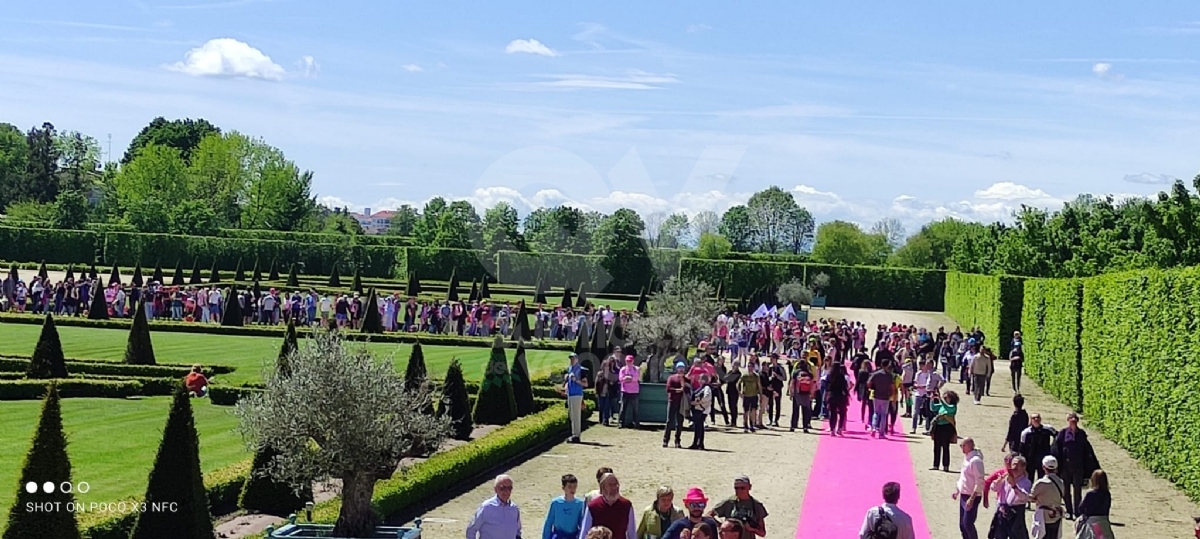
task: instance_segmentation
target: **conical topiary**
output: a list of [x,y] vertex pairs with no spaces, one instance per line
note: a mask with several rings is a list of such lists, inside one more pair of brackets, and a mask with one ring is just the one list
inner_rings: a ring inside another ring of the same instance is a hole
[[447,300],[451,302],[455,302],[459,301],[458,289],[459,285],[459,280],[456,273],[456,268],[454,268],[449,281],[447,293]]
[[244,268],[243,263],[243,259],[239,257],[235,270],[234,281],[238,283],[246,281],[246,277]]
[[155,267],[153,271],[152,280],[160,285],[165,284],[164,277],[163,269],[160,262],[156,261]]
[[[18,491],[9,513],[3,539],[76,539],[80,537],[75,512],[64,509],[70,504],[74,505],[75,501],[71,490],[53,489],[51,494],[39,489],[43,484],[58,485],[71,482],[71,464],[66,450],[67,444],[63,429],[59,395],[55,383],[50,383],[46,394],[37,428],[29,451],[26,455],[22,468]],[[57,510],[32,510],[39,504],[54,503]],[[26,485],[35,485],[32,493]]]
[[511,339],[515,341],[531,341],[531,335],[528,314],[525,301],[521,299],[517,311],[513,316],[512,335]]
[[288,287],[295,288],[299,286],[298,277],[298,269],[296,264],[292,263],[290,266],[288,275],[286,283]]
[[121,280],[119,271],[118,267],[115,262],[109,274],[108,285],[110,286],[114,284],[120,284]]
[[266,445],[259,447],[255,454],[250,475],[244,485],[237,506],[248,511],[284,517],[297,512],[308,502],[313,500],[311,481],[304,486],[299,494],[289,484],[275,480],[269,473],[269,465],[279,453]]
[[371,288],[369,292],[362,316],[362,323],[360,331],[364,333],[375,334],[383,334],[382,316],[379,310],[377,295],[375,289]]
[[560,307],[565,310],[570,310],[574,308],[573,297],[572,292],[569,286],[564,287]]
[[546,284],[543,280],[539,278],[538,282],[535,288],[535,294],[534,303],[538,305],[544,305],[548,303],[546,296],[547,288]]
[[468,299],[469,302],[474,302],[479,300],[479,292],[477,280],[473,279]]
[[142,365],[155,365],[156,361],[143,303],[138,301],[129,334],[124,359],[124,363]]
[[351,291],[360,293],[360,295],[363,291],[361,281],[361,266],[356,265],[351,288]]
[[173,272],[171,283],[172,286],[181,286],[186,283],[183,271],[182,264],[181,260],[177,260],[177,262]]
[[188,284],[194,285],[203,284],[202,275],[200,269],[198,265],[198,259],[194,261],[193,266],[190,277],[188,280]]
[[142,269],[140,263],[135,265],[134,273],[131,278],[131,284],[135,287],[142,287],[144,284],[144,279]]
[[503,343],[498,337],[493,342],[491,353],[484,375],[476,401],[473,415],[474,423],[478,425],[484,424],[491,425],[506,425],[518,417],[513,387]]
[[259,265],[259,261],[256,257],[254,266],[252,272],[252,280],[257,282],[262,280],[262,273]]
[[269,273],[268,280],[272,282],[276,282],[280,280],[280,276],[277,267],[277,261],[273,259],[269,268]]
[[87,314],[88,320],[109,320],[107,300],[105,294],[105,288],[97,282],[92,285],[92,295]]
[[482,279],[482,283],[479,292],[479,300],[487,299],[491,299],[491,295],[488,284],[489,280],[488,276],[484,275]]
[[40,264],[37,275],[43,280],[46,280],[48,277],[48,270],[44,259]]
[[595,366],[598,362],[594,360],[591,352],[590,335],[588,331],[588,326],[586,323],[581,325],[576,337],[574,353],[578,355],[580,359],[580,363],[584,370],[584,377],[587,382],[589,387],[594,387]]
[[421,285],[416,273],[414,272],[409,274],[409,278],[406,287],[406,295],[409,297],[417,297],[421,292]]
[[221,325],[231,327],[240,327],[244,325],[244,317],[236,286],[226,291],[222,313]]
[[636,306],[636,311],[641,314],[647,314],[648,300],[645,288],[642,288],[640,292],[638,300]]
[[297,334],[293,319],[289,318],[283,341],[276,363],[276,373],[282,377],[290,377],[292,372],[291,363],[292,356],[298,349],[298,343]]
[[575,307],[581,309],[585,308],[587,305],[587,298],[585,290],[585,283],[581,282],[579,286],[577,294],[576,293]]
[[466,441],[470,439],[473,429],[473,425],[469,403],[469,397],[466,387],[461,363],[455,357],[450,363],[442,388],[442,394],[438,411],[440,415],[449,416],[452,428],[452,435],[454,439]]
[[179,390],[175,395],[157,455],[150,474],[144,500],[145,504],[170,504],[174,511],[149,511],[139,512],[129,539],[160,539],[168,537],[175,539],[212,539],[214,533],[200,467],[199,444],[189,395]]
[[99,274],[94,261],[89,267],[88,274],[90,279],[94,281],[98,281]]
[[210,271],[209,283],[221,283],[221,277],[217,261],[214,260],[213,264]]
[[68,378],[68,374],[60,338],[52,315],[47,311],[42,327],[39,338],[32,355],[31,360],[26,372],[26,377],[32,379]]
[[68,281],[74,281],[75,277],[74,271],[74,267],[73,263],[68,266],[64,279]]
[[19,273],[16,264],[12,263],[10,266],[9,274],[9,278],[11,283],[15,283],[19,282],[20,278],[19,277]]
[[518,417],[522,417],[537,412],[532,389],[532,384],[526,359],[526,353],[523,342],[518,342],[518,346],[514,357],[511,374],[514,397]]
[[334,264],[328,281],[328,285],[330,288],[337,289],[341,287],[340,277],[337,264]]
[[410,352],[410,357],[405,370],[405,388],[411,391],[420,388],[422,384],[426,382],[428,378],[426,365],[424,359],[422,346],[420,342],[415,342]]

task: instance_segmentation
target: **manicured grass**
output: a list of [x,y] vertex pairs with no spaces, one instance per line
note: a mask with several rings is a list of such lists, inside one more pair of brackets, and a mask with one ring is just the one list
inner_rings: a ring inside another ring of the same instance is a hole
[[[72,482],[89,482],[90,492],[76,495],[77,502],[105,502],[144,496],[150,468],[153,464],[171,403],[170,396],[140,399],[62,399],[64,427],[68,441],[68,453],[72,463]],[[0,520],[0,531],[6,526],[8,511],[15,497],[25,454],[28,450],[40,413],[41,401],[8,401],[0,403],[0,506],[5,514]],[[250,458],[240,435],[234,431],[238,422],[230,407],[214,406],[206,400],[194,400],[193,409],[200,440],[202,470],[207,472]]]
[[[238,371],[221,377],[213,382],[234,385],[261,381],[264,366],[273,365],[282,341],[276,338],[166,332],[152,332],[151,336],[158,363],[215,364],[235,367]],[[65,355],[70,358],[122,361],[128,333],[124,330],[59,326],[59,331]],[[490,352],[489,348],[422,345],[430,377],[442,379],[451,360],[456,357],[463,363],[465,376],[470,380],[481,380]],[[24,324],[0,324],[0,354],[28,356],[32,353],[41,330],[40,326]],[[565,369],[567,364],[566,351],[527,350],[526,356],[532,377]],[[368,347],[381,359],[389,359],[402,371],[408,360],[412,345],[389,343],[369,343]],[[516,351],[509,349],[509,360]]]

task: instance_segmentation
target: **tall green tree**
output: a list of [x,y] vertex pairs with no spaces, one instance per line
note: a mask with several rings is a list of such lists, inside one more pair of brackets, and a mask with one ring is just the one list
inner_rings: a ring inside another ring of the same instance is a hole
[[195,188],[207,195],[200,199],[222,226],[229,226],[237,224],[240,218],[242,200],[246,197],[251,173],[248,166],[251,143],[250,139],[236,132],[222,134],[214,132],[202,138],[186,160],[189,164],[188,173]]
[[885,260],[890,251],[886,238],[878,234],[870,234],[862,231],[857,224],[844,221],[831,221],[822,224],[817,230],[816,241],[812,254],[814,261],[827,264],[848,265],[879,265]]
[[793,195],[775,185],[752,195],[746,205],[755,248],[760,251],[774,253],[789,251],[798,253],[802,251],[811,237],[814,223],[810,213],[798,206]]
[[60,180],[62,190],[69,190],[82,191],[92,185],[99,175],[100,163],[100,146],[94,138],[76,131],[58,133],[55,141],[60,159],[59,167],[61,171]]
[[58,177],[60,154],[56,143],[57,132],[54,126],[47,122],[39,128],[33,128],[27,133],[28,157],[26,173],[22,182],[21,194],[18,200],[28,200],[40,203],[50,203],[55,201],[60,190],[60,183]]
[[733,251],[743,252],[751,250],[754,245],[754,233],[752,228],[749,210],[745,205],[738,205],[730,208],[722,215],[718,230],[720,234],[730,242]]
[[133,160],[122,167],[114,185],[119,204],[128,211],[135,204],[150,200],[159,201],[166,210],[191,198],[195,192],[186,173],[186,164],[178,149],[167,146],[153,144],[141,149]]
[[503,201],[486,210],[482,225],[483,249],[489,253],[495,253],[502,250],[526,251],[529,247],[519,229],[520,221],[516,209],[506,202]]
[[207,492],[204,487],[200,464],[199,443],[189,396],[184,391],[176,391],[156,458],[150,473],[144,501],[148,504],[173,504],[174,511],[149,511],[139,512],[129,539],[160,539],[166,537],[189,539],[212,539],[214,531],[209,511]]
[[204,138],[212,134],[220,134],[220,129],[203,119],[194,120],[190,119],[173,120],[169,121],[162,117],[158,117],[153,120],[134,137],[121,160],[121,165],[128,165],[147,147],[152,145],[165,146],[175,149],[185,161],[190,162],[192,158],[192,154]]
[[405,203],[395,210],[394,214],[391,220],[387,234],[391,235],[406,236],[414,236],[421,217],[417,209]]
[[653,274],[653,268],[646,245],[642,238],[644,227],[643,220],[632,210],[623,207],[606,218],[601,224],[595,236],[597,251],[604,257],[600,264],[612,279],[601,292],[634,290],[645,281],[646,277]]
[[80,537],[75,512],[63,509],[54,511],[32,510],[35,503],[58,503],[57,507],[63,508],[75,502],[72,492],[56,488],[52,493],[26,490],[25,486],[32,484],[38,486],[47,483],[57,486],[72,480],[71,464],[67,452],[67,441],[64,435],[59,393],[56,386],[52,381],[47,390],[37,428],[30,448],[23,462],[17,494],[10,509],[3,539],[76,539]]
[[468,249],[472,247],[469,228],[463,222],[458,215],[453,212],[448,211],[441,214],[439,219],[438,226],[433,242],[433,246],[443,248],[464,249]]
[[701,234],[695,254],[697,257],[715,260],[723,259],[733,248],[731,242],[721,235],[716,233],[705,232]]
[[538,208],[525,217],[523,231],[531,249],[541,252],[562,252],[580,254],[586,254],[592,251],[592,234],[589,233],[584,212],[576,208],[565,206],[560,206],[553,208]]
[[664,218],[657,228],[656,241],[653,246],[657,248],[674,249],[682,247],[689,242],[689,234],[690,230],[689,221],[687,215],[682,213],[674,213]]
[[7,208],[9,204],[23,199],[24,180],[29,161],[29,147],[25,136],[19,128],[11,124],[5,123],[0,123],[0,208]]
[[68,189],[59,192],[58,196],[53,206],[53,213],[54,217],[52,222],[55,228],[66,230],[82,230],[88,219],[88,202],[81,191],[74,189]]

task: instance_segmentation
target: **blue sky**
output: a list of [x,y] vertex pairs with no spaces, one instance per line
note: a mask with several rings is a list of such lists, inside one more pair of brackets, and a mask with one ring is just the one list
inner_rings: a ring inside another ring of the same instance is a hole
[[1054,207],[1082,192],[1149,196],[1177,177],[1190,181],[1200,166],[1200,3],[1184,2],[1080,4],[1029,2],[967,7],[948,2],[815,5],[658,2],[555,3],[347,2],[224,0],[11,2],[0,21],[0,120],[28,128],[43,121],[112,141],[114,157],[151,117],[205,117],[222,128],[262,137],[315,174],[315,191],[328,202],[376,209],[441,196],[470,199],[481,207],[506,199],[522,210],[567,202],[608,212],[623,205],[643,212],[723,210],[770,184],[788,189],[821,220],[843,218],[866,224],[890,215],[914,228],[944,215],[989,221],[1004,218],[1021,203]]

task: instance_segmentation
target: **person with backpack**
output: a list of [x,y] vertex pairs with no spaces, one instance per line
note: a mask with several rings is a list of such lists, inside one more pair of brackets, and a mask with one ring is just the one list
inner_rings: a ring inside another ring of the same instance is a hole
[[884,504],[868,510],[859,534],[859,539],[915,539],[915,534],[911,517],[897,506],[900,496],[900,484],[895,482],[889,482],[884,485],[882,491],[884,500]]
[[812,401],[816,392],[816,382],[809,370],[802,368],[796,368],[793,373],[791,382],[788,389],[788,394],[792,400],[792,406],[790,431],[794,432],[797,427],[798,421],[802,419],[803,432],[808,433],[811,427],[812,413]]

